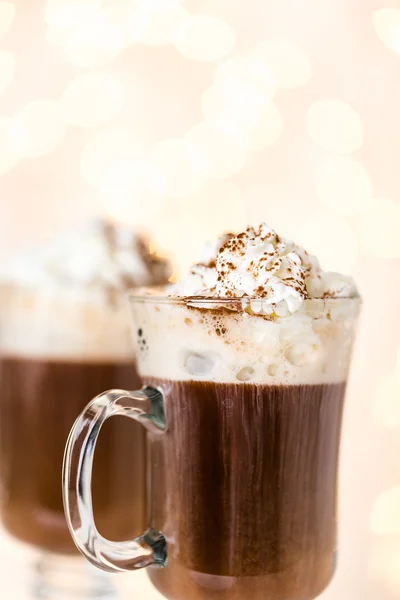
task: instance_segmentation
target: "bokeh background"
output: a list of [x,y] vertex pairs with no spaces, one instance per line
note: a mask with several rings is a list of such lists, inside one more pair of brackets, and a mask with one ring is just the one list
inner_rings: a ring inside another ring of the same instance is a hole
[[[318,255],[324,268],[354,274],[365,301],[348,396],[342,449],[341,478],[340,562],[336,578],[323,596],[323,600],[394,600],[400,597],[400,334],[398,310],[400,251],[400,0],[82,0],[0,0],[0,260],[5,260],[24,247],[44,240],[95,215],[103,214],[146,231],[154,250],[175,260],[175,277],[198,257],[203,241],[223,231],[263,220]],[[23,551],[0,532],[0,593],[16,573],[12,570]],[[124,585],[132,591],[144,578],[123,577]],[[157,597],[147,589],[141,597]]]

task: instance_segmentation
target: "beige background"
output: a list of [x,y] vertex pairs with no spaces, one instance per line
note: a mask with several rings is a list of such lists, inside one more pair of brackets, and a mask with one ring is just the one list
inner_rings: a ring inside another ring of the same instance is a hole
[[[400,240],[399,158],[400,152],[400,2],[396,0],[245,0],[122,0],[116,1],[84,0],[22,0],[0,3],[0,258],[7,259],[15,251],[56,234],[60,230],[101,212],[148,229],[155,249],[174,258],[179,272],[197,256],[201,242],[223,229],[263,220],[319,255],[324,268],[354,273],[364,298],[364,307],[347,402],[341,465],[340,562],[335,580],[323,596],[324,600],[395,600],[400,593],[400,330],[398,312]],[[18,583],[20,551],[10,551],[5,535],[1,535],[0,592]],[[123,580],[132,590],[144,579]],[[132,596],[146,598],[145,591]]]

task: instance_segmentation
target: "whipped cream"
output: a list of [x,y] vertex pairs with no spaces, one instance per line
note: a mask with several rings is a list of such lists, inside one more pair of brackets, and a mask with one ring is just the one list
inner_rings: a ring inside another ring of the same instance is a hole
[[178,296],[203,296],[221,298],[240,298],[244,309],[272,316],[286,316],[297,312],[305,300],[315,298],[324,298],[355,297],[359,294],[351,277],[336,273],[323,272],[317,258],[293,242],[280,236],[264,223],[257,229],[250,227],[240,234],[226,234],[213,244],[208,244],[201,262],[193,266],[187,276],[170,288],[170,294]]
[[125,227],[99,220],[95,220],[82,228],[68,232],[48,243],[17,256],[1,269],[0,278],[0,350],[10,355],[31,356],[50,359],[97,360],[132,360],[134,352],[129,333],[130,318],[124,291],[136,286],[166,283],[170,274],[170,267],[168,262],[151,254],[144,239]]
[[133,287],[145,285],[155,285],[167,281],[170,274],[170,268],[168,262],[150,253],[145,239],[124,226],[96,219],[80,229],[69,231],[50,242],[17,256],[0,270],[0,283],[9,283],[37,290],[41,292],[60,289],[81,289],[85,291],[92,289],[101,290],[105,293],[120,292]]

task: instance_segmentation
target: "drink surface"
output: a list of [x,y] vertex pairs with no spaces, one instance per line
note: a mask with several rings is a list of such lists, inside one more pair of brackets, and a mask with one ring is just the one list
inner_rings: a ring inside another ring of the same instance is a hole
[[[8,531],[20,540],[45,550],[63,554],[77,552],[67,527],[63,511],[61,481],[62,463],[65,445],[70,430],[77,416],[92,398],[103,391],[114,387],[132,389],[141,387],[133,361],[60,360],[12,355],[0,357],[0,380],[2,388],[0,407],[0,495],[1,518]],[[99,531],[108,538],[119,540],[132,539],[145,528],[145,434],[141,425],[122,417],[117,417],[105,424],[96,448],[93,481],[94,514]]]
[[312,600],[326,587],[333,573],[336,544],[336,508],[337,462],[345,384],[289,385],[233,384],[152,379],[152,384],[163,388],[166,398],[167,434],[152,438],[151,454],[153,497],[152,506],[152,523],[167,536],[169,557],[166,569],[149,569],[150,577],[159,591],[171,600],[241,600],[248,597],[257,600]]

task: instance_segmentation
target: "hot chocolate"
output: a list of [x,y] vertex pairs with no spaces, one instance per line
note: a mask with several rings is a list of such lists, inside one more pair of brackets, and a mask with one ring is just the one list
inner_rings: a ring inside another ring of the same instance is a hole
[[[358,293],[350,277],[321,271],[317,259],[264,225],[257,230],[250,228],[238,235],[226,235],[207,251],[206,256],[181,283],[157,291],[141,291],[131,297],[139,375],[148,388],[134,392],[115,390],[96,397],[76,422],[69,440],[65,461],[64,496],[69,525],[82,552],[95,564],[106,570],[132,569],[149,565],[149,577],[160,592],[170,600],[312,600],[325,589],[334,571],[336,552],[336,498],[339,443],[344,395],[359,304]],[[92,451],[101,424],[111,416],[122,414],[142,422],[149,430],[149,458],[151,476],[149,529],[130,545],[116,546],[97,536],[91,521],[90,474]]]
[[168,564],[164,569],[150,568],[150,578],[161,593],[171,600],[204,600],[211,597],[220,600],[311,600],[321,593],[333,575],[336,549],[336,508],[337,466],[343,403],[357,307],[355,284],[345,276],[322,272],[316,259],[295,245],[279,237],[265,226],[257,232],[251,229],[238,236],[224,236],[214,248],[209,248],[206,260],[193,268],[187,278],[168,289],[175,297],[175,302],[160,302],[152,296],[134,306],[139,371],[145,382],[164,391],[168,433],[152,437],[151,452],[153,501],[152,526],[164,533],[168,544]]
[[[63,510],[61,484],[62,460],[68,434],[76,417],[91,398],[106,388],[118,387],[137,388],[140,384],[130,343],[125,304],[120,293],[135,283],[160,283],[168,277],[168,265],[149,253],[143,240],[124,228],[94,221],[89,227],[65,236],[12,262],[3,274],[0,295],[0,383],[2,392],[0,400],[0,508],[3,525],[18,539],[45,550],[58,553],[77,552],[68,532]],[[136,536],[143,528],[146,514],[145,489],[145,433],[138,424],[120,418],[108,424],[97,449],[93,485],[93,498],[99,531],[113,540]]]

